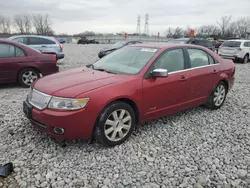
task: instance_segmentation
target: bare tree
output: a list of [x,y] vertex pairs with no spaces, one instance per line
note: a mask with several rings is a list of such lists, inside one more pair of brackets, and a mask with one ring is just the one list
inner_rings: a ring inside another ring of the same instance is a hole
[[213,36],[218,35],[219,31],[219,30],[216,26],[212,25],[205,25],[198,28],[198,35],[201,37],[209,37]]
[[191,28],[190,26],[186,26],[186,27],[183,31],[184,38],[185,37],[189,37],[190,36],[190,32]]
[[250,31],[250,17],[243,17],[239,19],[235,22],[236,34],[240,37],[245,37],[246,34],[249,29]]
[[6,17],[0,15],[0,32],[6,34],[10,34],[11,30],[10,29],[11,22],[10,18]]
[[31,20],[32,22],[31,17],[32,16],[25,14],[20,14],[22,15],[18,14],[20,15],[15,15],[14,18],[13,23],[18,32],[24,34],[29,34],[31,31],[32,25]]
[[173,30],[170,26],[167,31],[166,30],[165,34],[167,38],[172,38],[173,34],[172,30]]
[[232,17],[230,16],[223,16],[223,18],[222,16],[218,22],[217,20],[217,23],[219,26],[221,30],[222,36],[225,36],[226,32],[227,32],[228,28],[230,25],[230,24]]
[[35,30],[38,35],[53,35],[53,31],[51,27],[52,24],[50,20],[48,15],[47,14],[45,15],[38,14],[33,16],[33,23]]
[[178,27],[176,28],[175,29],[173,34],[173,38],[179,38],[183,36],[183,32],[182,28]]

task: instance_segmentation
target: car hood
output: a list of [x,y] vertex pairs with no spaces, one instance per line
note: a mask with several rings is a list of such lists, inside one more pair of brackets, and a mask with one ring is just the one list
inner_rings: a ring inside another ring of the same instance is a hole
[[49,75],[37,80],[34,84],[34,89],[53,96],[73,98],[83,93],[103,87],[121,82],[126,81],[126,77],[127,78],[131,77],[127,75],[121,75],[113,74],[105,72],[93,70],[86,67],[77,68]]

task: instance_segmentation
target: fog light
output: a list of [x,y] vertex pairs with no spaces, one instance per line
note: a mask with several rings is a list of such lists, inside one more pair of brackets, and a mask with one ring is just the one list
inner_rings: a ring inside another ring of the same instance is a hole
[[56,127],[53,129],[54,133],[55,133],[59,135],[65,134],[63,133],[65,132],[63,128],[58,128]]

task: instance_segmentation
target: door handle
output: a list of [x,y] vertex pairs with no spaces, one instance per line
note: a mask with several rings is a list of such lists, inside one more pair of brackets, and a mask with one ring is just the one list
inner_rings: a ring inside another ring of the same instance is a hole
[[179,80],[182,81],[188,80],[187,79],[187,77],[185,75],[181,75]]

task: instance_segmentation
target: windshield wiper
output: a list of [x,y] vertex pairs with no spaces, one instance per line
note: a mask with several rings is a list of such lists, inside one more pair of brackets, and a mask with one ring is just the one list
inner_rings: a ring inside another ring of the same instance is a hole
[[91,66],[94,70],[94,65],[92,64],[87,64],[86,67],[90,68]]
[[93,70],[102,71],[103,73],[103,71],[108,73],[117,74],[117,73],[111,71],[101,68],[95,68],[93,64],[89,64],[85,66],[89,68],[92,67]]

